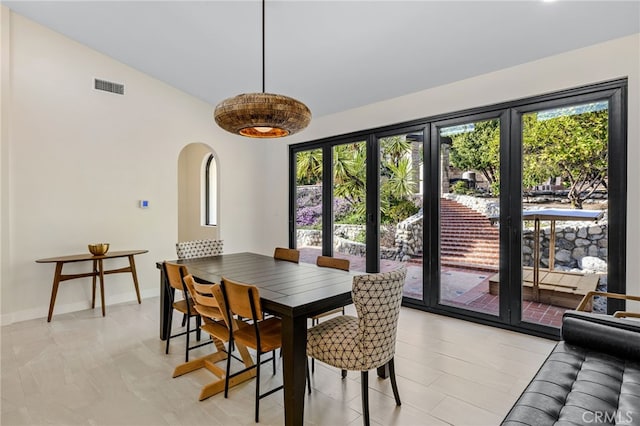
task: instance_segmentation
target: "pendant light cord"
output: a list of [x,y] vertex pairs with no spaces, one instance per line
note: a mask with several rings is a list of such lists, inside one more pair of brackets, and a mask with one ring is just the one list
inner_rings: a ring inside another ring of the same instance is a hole
[[262,0],[262,93],[265,93],[265,0]]

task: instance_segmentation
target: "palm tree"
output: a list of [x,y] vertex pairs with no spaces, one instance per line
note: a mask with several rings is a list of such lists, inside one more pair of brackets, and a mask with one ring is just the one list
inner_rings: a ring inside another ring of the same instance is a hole
[[298,185],[305,184],[316,184],[322,181],[322,149],[317,149],[315,150],[310,150],[297,153],[296,162],[296,176]]

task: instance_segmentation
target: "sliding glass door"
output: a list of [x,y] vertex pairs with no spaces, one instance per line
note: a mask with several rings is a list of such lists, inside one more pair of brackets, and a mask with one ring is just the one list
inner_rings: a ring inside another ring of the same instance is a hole
[[296,242],[295,246],[301,251],[301,261],[307,263],[315,263],[315,258],[322,253],[323,237],[323,155],[322,148],[300,151],[295,154],[295,218],[296,232],[295,236]]
[[438,204],[439,265],[437,276],[439,287],[438,304],[466,311],[473,311],[497,317],[500,313],[499,292],[500,240],[499,226],[500,204],[500,162],[501,118],[479,118],[471,120],[465,119],[436,126],[439,170],[437,181],[437,198],[431,201],[434,206]]
[[[403,303],[408,306],[547,336],[558,336],[563,311],[574,308],[589,290],[600,289],[625,293],[626,225],[626,81],[620,80],[458,113],[291,146],[292,175],[291,236],[298,235],[305,226],[320,229],[316,253],[350,258],[353,270],[374,273],[406,264],[408,270]],[[321,205],[320,218],[300,204],[305,198],[303,185],[317,186],[314,206]],[[596,311],[607,312],[622,308],[620,302],[597,300]],[[306,247],[302,239],[291,237],[290,245]],[[300,218],[315,217],[311,225]]]
[[[564,311],[576,308],[586,293],[595,290],[607,290],[609,280],[609,257],[610,235],[609,230],[610,182],[614,185],[613,192],[617,190],[618,182],[611,182],[609,170],[610,134],[610,98],[596,95],[574,99],[532,105],[519,115],[521,141],[522,245],[521,318],[523,322],[560,328]],[[594,311],[607,313],[606,299],[596,298]]]
[[330,205],[333,225],[332,235],[333,245],[330,255],[349,259],[351,270],[366,272],[366,266],[367,246],[366,242],[367,230],[366,210],[367,202],[367,175],[366,171],[367,159],[367,146],[366,141],[355,141],[330,147],[332,160],[331,171],[332,196]]
[[379,206],[379,270],[382,272],[391,270],[403,264],[407,267],[407,275],[403,296],[422,301],[424,297],[423,278],[423,199],[423,147],[424,131],[420,129],[412,132],[404,132],[378,137],[377,141],[379,156],[378,186]]

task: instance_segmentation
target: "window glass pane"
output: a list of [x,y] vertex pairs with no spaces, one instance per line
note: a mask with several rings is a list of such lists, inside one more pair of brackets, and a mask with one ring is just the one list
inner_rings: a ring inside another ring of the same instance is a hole
[[206,225],[217,225],[217,163],[213,154],[210,154],[206,162],[205,183],[206,201],[205,199],[206,221]]
[[296,153],[296,246],[301,252],[300,262],[315,263],[316,257],[322,253],[322,149],[316,149]]
[[[563,312],[568,309],[575,309],[586,292],[598,289],[607,290],[608,233],[608,102],[604,101],[533,112],[522,115],[522,203],[523,207],[522,250],[522,320],[560,328]],[[596,299],[595,312],[606,313],[606,301]]]
[[499,266],[500,244],[498,223],[499,211],[500,119],[493,119],[462,124],[440,129],[440,303],[493,315],[499,315],[498,272]]
[[348,258],[350,262],[350,270],[366,271],[366,159],[366,142],[354,142],[333,147],[333,201],[332,205],[334,225],[334,256]]
[[400,134],[379,139],[380,159],[380,208],[381,212],[380,237],[380,271],[385,272],[396,268],[401,264],[407,265],[407,276],[405,281],[404,296],[420,300],[423,300],[423,227],[422,188],[423,131],[406,134]]

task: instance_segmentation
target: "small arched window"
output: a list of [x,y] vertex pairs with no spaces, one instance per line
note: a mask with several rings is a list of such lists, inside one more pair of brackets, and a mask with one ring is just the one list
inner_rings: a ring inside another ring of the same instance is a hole
[[210,154],[206,161],[204,177],[205,199],[205,225],[212,226],[216,226],[218,222],[217,217],[217,163],[213,154]]

